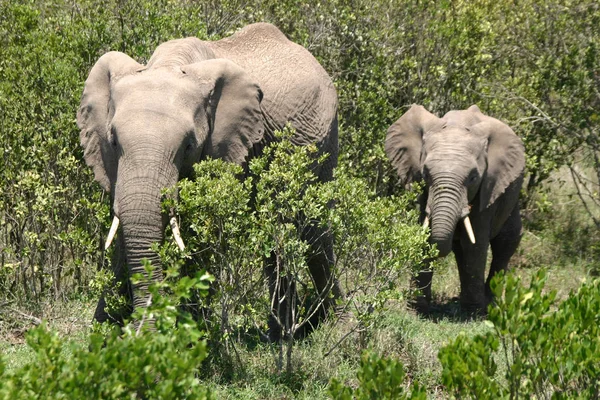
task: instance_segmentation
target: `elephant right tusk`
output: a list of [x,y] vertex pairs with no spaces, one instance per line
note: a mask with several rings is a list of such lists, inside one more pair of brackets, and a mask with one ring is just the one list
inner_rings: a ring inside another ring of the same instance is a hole
[[429,224],[429,220],[428,216],[425,216],[425,218],[422,226],[423,228],[424,229],[428,228]]
[[475,244],[476,243],[474,234],[473,229],[471,225],[470,220],[468,216],[466,216],[463,221],[470,240],[473,243],[471,244]]
[[180,230],[175,216],[173,216],[170,220],[170,224],[173,234],[174,239],[176,243],[181,251],[184,251],[185,247],[183,241],[181,237]]
[[107,250],[110,246],[115,236],[120,222],[118,217],[114,216],[112,224],[107,238],[105,244],[105,250]]

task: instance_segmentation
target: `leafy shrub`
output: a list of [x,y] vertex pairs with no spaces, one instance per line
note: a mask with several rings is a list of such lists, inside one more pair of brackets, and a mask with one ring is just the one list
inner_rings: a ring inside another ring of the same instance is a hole
[[595,205],[593,193],[588,193],[573,180],[571,170],[575,169],[581,178],[593,183],[592,168],[582,168],[582,164],[563,168],[545,183],[535,195],[531,196],[528,208],[523,214],[527,231],[524,236],[518,251],[518,266],[535,267],[542,265],[552,265],[570,269],[574,265],[583,265],[593,273],[598,272],[600,255],[600,231],[598,227],[598,219],[600,215],[600,208]]
[[[102,237],[109,224],[108,196],[101,193],[83,163],[74,117],[84,80],[93,63],[108,50],[120,50],[145,63],[157,45],[172,38],[188,36],[218,39],[252,22],[265,21],[278,25],[288,37],[310,49],[334,78],[340,99],[340,175],[359,178],[378,195],[395,193],[395,181],[382,147],[387,127],[414,101],[438,113],[479,103],[485,111],[512,124],[524,139],[528,156],[528,192],[536,190],[555,168],[573,161],[573,149],[585,147],[586,162],[598,172],[598,74],[600,38],[596,29],[600,8],[592,2],[581,0],[575,2],[526,0],[516,7],[508,3],[486,0],[456,4],[450,2],[364,1],[347,2],[339,0],[313,3],[289,1],[180,1],[154,0],[134,3],[114,0],[68,2],[64,0],[40,1],[0,2],[0,142],[5,154],[0,158],[0,224],[1,260],[0,286],[14,297],[40,301],[48,294],[59,297],[87,287],[102,259]],[[598,193],[596,182],[589,193]]]
[[3,189],[0,195],[0,241],[2,265],[7,267],[0,275],[1,293],[12,293],[13,299],[22,297],[39,301],[49,293],[58,297],[66,285],[83,287],[90,275],[87,265],[99,262],[97,250],[99,244],[97,215],[106,211],[100,204],[101,194],[89,191],[89,185],[81,185],[90,178],[89,173],[80,168],[79,154],[73,151],[77,137],[74,131],[73,116],[77,88],[82,80],[81,61],[77,59],[72,48],[60,44],[66,35],[59,27],[67,22],[62,14],[45,20],[34,2],[3,2],[0,6],[0,30],[2,39],[0,54],[0,107],[3,111],[0,115],[0,145],[4,150],[0,163],[0,185]]
[[[515,398],[534,395],[538,398],[598,398],[600,391],[600,322],[597,310],[600,306],[600,279],[586,283],[575,293],[555,307],[555,291],[544,293],[546,274],[542,269],[532,277],[529,287],[521,286],[519,279],[512,275],[500,276],[491,283],[498,304],[489,307],[489,319],[492,330],[484,335],[478,335],[472,338],[461,336],[440,351],[439,356],[443,366],[443,382],[455,395],[477,398]],[[498,376],[497,357],[504,364],[505,370],[503,376]],[[494,358],[495,350],[500,350],[500,354]]]
[[388,400],[396,399],[400,400],[405,399],[426,399],[426,394],[424,389],[417,383],[413,384],[407,390],[405,380],[407,376],[402,363],[391,358],[380,357],[374,353],[365,350],[361,358],[359,370],[357,376],[359,384],[357,388],[344,385],[336,379],[332,379],[329,386],[329,394],[333,399],[342,400],[347,400],[354,399],[358,400],[379,399]]
[[[521,285],[520,279],[511,274],[495,277],[491,285],[496,298],[496,304],[489,307],[489,332],[472,336],[461,334],[440,350],[439,357],[442,367],[442,381],[448,391],[458,398],[494,399],[499,398],[513,399],[525,397],[563,399],[591,399],[600,396],[600,322],[597,310],[600,306],[600,280],[596,279],[583,285],[580,289],[558,304],[554,303],[556,291],[545,292],[546,271],[540,270],[532,278],[529,286]],[[359,386],[354,389],[333,379],[329,388],[330,395],[335,399],[368,398],[425,398],[421,388],[416,382],[411,386],[404,382],[405,374],[402,364],[392,359],[380,358],[372,353],[365,352],[362,357],[358,374]]]
[[[152,300],[147,309],[139,309],[134,317],[137,323],[126,325],[122,331],[117,328],[102,329],[90,335],[87,347],[70,345],[43,324],[27,333],[27,342],[35,354],[32,361],[19,369],[10,373],[5,371],[0,359],[0,398],[13,399],[27,399],[31,398],[50,399],[64,398],[73,399],[122,399],[126,398],[179,399],[211,399],[211,393],[201,385],[197,377],[201,361],[207,356],[203,330],[189,315],[177,307],[180,299],[189,298],[195,289],[205,293],[212,278],[205,274],[192,277],[180,277],[178,267],[168,268],[166,280],[150,285]],[[153,268],[147,267],[148,277]],[[166,291],[172,296],[165,296]],[[147,324],[152,319],[152,325]]]
[[[234,333],[254,332],[257,327],[264,331],[271,304],[263,272],[265,260],[273,254],[280,275],[288,278],[287,296],[295,290],[298,297],[298,312],[284,334],[287,338],[287,370],[291,368],[291,347],[295,335],[318,309],[320,302],[314,291],[306,260],[310,246],[302,232],[307,228],[317,226],[330,231],[335,238],[334,247],[336,255],[333,270],[350,296],[337,308],[353,314],[364,324],[368,324],[374,310],[380,310],[389,298],[398,296],[399,276],[407,276],[429,250],[425,232],[415,223],[417,216],[415,211],[406,211],[415,194],[383,199],[376,197],[362,180],[341,175],[331,182],[319,182],[313,172],[316,163],[322,162],[324,158],[316,159],[316,146],[294,146],[289,139],[294,131],[286,130],[277,134],[278,140],[267,147],[263,155],[250,161],[250,176],[240,181],[241,167],[218,160],[203,161],[195,166],[196,174],[194,181],[184,180],[179,183],[179,201],[166,207],[175,206],[181,218],[187,255],[198,268],[208,268],[216,278],[216,293],[212,300],[219,313],[215,322],[218,332],[217,343],[223,339],[232,347]],[[284,347],[280,347],[278,366],[282,367]],[[227,352],[222,349],[217,352],[223,357]]]

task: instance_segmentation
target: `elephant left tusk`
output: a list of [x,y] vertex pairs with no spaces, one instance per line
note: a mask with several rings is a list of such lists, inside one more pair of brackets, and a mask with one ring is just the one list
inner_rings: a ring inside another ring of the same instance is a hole
[[423,228],[424,229],[428,228],[429,224],[429,220],[428,216],[425,216],[425,218],[422,226]]
[[106,240],[105,245],[105,250],[107,250],[110,246],[115,236],[120,222],[118,217],[114,215],[113,221]]
[[473,243],[471,244],[475,244],[476,243],[474,234],[473,229],[471,225],[470,220],[468,216],[466,216],[463,221],[470,240]]
[[185,247],[183,241],[181,237],[180,230],[175,216],[173,216],[170,220],[170,224],[173,234],[174,239],[176,243],[181,251],[184,251]]

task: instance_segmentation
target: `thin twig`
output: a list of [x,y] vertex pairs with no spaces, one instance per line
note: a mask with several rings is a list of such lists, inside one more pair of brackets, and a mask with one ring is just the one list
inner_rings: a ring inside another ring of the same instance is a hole
[[10,311],[21,316],[30,321],[35,325],[37,326],[41,324],[42,322],[42,320],[36,317],[22,312],[18,310],[14,309],[11,308]]
[[143,315],[137,330],[136,332],[136,336],[139,336],[140,333],[143,325],[146,319],[147,313],[148,315],[147,308],[151,305],[152,299],[152,294],[151,294],[148,299],[146,303],[146,311]]
[[361,324],[357,324],[339,340],[324,354],[323,358],[325,358],[329,356],[341,343],[346,340],[348,336],[349,336],[358,330]]
[[582,183],[578,178],[576,173],[573,168],[573,167],[570,166],[570,170],[572,178],[576,188],[579,199],[580,198],[583,205],[588,214],[591,218],[594,223],[595,223],[596,227],[600,229],[600,220],[596,219],[584,198],[580,188],[579,184],[583,184]]

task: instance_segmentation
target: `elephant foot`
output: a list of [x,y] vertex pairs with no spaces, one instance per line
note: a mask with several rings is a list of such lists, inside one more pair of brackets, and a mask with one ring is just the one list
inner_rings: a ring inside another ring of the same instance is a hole
[[473,283],[472,285],[466,289],[461,290],[460,299],[461,312],[472,317],[483,317],[487,316],[487,307],[491,300],[491,293],[487,293],[488,289],[483,282],[475,287]]
[[485,294],[486,306],[493,303],[494,301],[494,296],[490,287],[490,280],[489,278],[485,285]]
[[269,343],[278,343],[283,339],[284,335],[284,331],[281,325],[278,321],[273,315],[269,315],[267,326],[268,328],[266,336]]
[[[109,308],[107,304],[104,295],[99,300],[96,309],[94,313],[93,320],[99,323],[103,323],[107,322],[114,325],[124,326],[124,320],[130,316],[132,311],[129,307],[121,307],[118,309],[113,310]],[[110,312],[107,311],[108,308]]]
[[461,302],[460,307],[461,305],[461,312],[467,316],[471,318],[485,318],[487,315],[487,304],[485,305],[478,303],[467,303]]
[[414,294],[414,298],[409,301],[409,307],[416,311],[418,314],[427,315],[431,313],[431,298],[432,300],[431,284],[433,275],[433,271],[429,270],[423,270],[411,279],[411,288]]
[[427,315],[431,313],[431,309],[430,302],[426,296],[422,295],[417,295],[414,299],[410,300],[408,304],[410,308],[414,310],[417,314],[422,315]]
[[282,333],[281,329],[269,329],[267,332],[267,342],[270,343],[277,343],[281,341],[282,337]]
[[109,320],[110,318],[109,314],[105,311],[106,306],[106,302],[104,298],[104,296],[102,296],[98,302],[97,306],[94,313],[93,320],[99,323],[103,323]]

